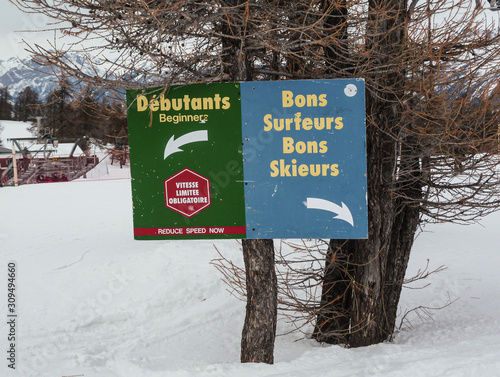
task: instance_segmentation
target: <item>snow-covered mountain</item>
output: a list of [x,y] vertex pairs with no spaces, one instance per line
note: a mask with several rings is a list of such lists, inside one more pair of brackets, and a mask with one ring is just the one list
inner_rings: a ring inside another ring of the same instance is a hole
[[[57,78],[54,76],[50,67],[38,65],[32,59],[20,59],[15,57],[5,60],[0,60],[0,87],[8,86],[9,92],[15,101],[20,92],[28,86],[29,86],[39,94],[39,98],[43,100],[57,84]],[[91,72],[91,69],[86,62],[84,58],[77,54],[72,54],[69,58],[73,64],[82,67],[83,71]]]
[[29,86],[39,94],[40,99],[44,99],[51,89],[56,85],[57,81],[50,71],[50,68],[39,66],[30,59],[25,59],[21,60],[15,57],[5,60],[0,60],[0,85],[4,87],[8,85],[9,91],[14,100],[22,90]]

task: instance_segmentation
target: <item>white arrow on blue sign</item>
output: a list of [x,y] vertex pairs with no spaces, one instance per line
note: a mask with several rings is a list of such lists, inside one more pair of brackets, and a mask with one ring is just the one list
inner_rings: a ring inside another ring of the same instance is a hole
[[336,80],[317,80],[266,82],[241,82],[243,154],[247,232],[247,238],[293,238],[297,237],[351,239],[367,237],[367,205],[364,80],[355,79]]

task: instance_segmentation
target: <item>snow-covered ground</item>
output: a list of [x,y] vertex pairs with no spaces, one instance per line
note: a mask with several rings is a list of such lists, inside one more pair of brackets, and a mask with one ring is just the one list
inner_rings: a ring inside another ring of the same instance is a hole
[[34,136],[29,130],[32,124],[27,122],[21,122],[4,120],[0,120],[0,143],[6,148],[11,148],[12,144],[7,140],[13,138],[29,138]]
[[[0,188],[0,317],[1,376],[44,377],[80,376],[91,377],[181,377],[194,376],[235,377],[276,376],[291,377],[318,376],[430,377],[500,376],[500,259],[499,246],[500,213],[485,218],[481,225],[461,226],[446,224],[429,226],[417,239],[407,276],[412,276],[429,262],[431,270],[443,265],[448,268],[415,285],[431,284],[423,290],[404,290],[401,302],[401,313],[419,306],[440,307],[455,301],[443,310],[432,311],[432,319],[422,311],[409,313],[406,325],[397,334],[394,342],[356,349],[321,345],[298,334],[279,336],[276,342],[274,365],[239,364],[240,338],[246,306],[228,293],[219,273],[209,262],[218,256],[214,245],[227,257],[241,263],[241,251],[237,241],[134,241],[132,233],[132,210],[130,180],[101,180],[106,177],[127,178],[128,170],[104,163],[90,177],[73,182],[42,184]],[[7,281],[7,261],[17,261],[18,313],[16,332],[16,371],[8,369]],[[290,329],[285,322],[280,322],[278,332],[284,333]]]
[[[37,136],[28,131],[32,124],[28,122],[24,122],[0,120],[0,141],[3,147],[10,149],[12,148],[12,142],[8,139],[15,138],[32,138]],[[71,152],[74,146],[74,143],[59,143],[56,148],[51,144],[49,144],[47,149],[53,151],[50,157],[67,157]],[[20,146],[34,152],[38,151],[42,151],[44,147],[43,144],[37,144],[35,140],[18,140]],[[81,149],[77,146],[73,154],[77,156],[83,153]]]

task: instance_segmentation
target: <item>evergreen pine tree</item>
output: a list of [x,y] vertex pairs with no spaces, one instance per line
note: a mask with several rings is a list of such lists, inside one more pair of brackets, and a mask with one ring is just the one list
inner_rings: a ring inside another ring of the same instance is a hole
[[41,103],[39,99],[38,93],[33,90],[30,86],[28,86],[20,92],[15,102],[14,107],[14,119],[18,121],[27,121],[39,114]]
[[0,119],[3,120],[8,120],[12,119],[12,104],[11,100],[12,98],[9,92],[8,87],[3,87],[1,88],[0,89]]
[[75,137],[74,113],[72,105],[73,100],[69,88],[68,79],[62,78],[57,87],[47,96],[44,107],[45,117],[43,124],[46,128],[52,129],[52,136],[63,137]]

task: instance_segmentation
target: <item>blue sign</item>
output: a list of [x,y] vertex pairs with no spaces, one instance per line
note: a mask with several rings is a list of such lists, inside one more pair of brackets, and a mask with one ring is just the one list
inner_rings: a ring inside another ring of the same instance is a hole
[[364,80],[355,79],[323,80],[252,82],[241,82],[241,97],[244,188],[245,198],[246,238],[321,238],[354,239],[367,238],[367,205]]

